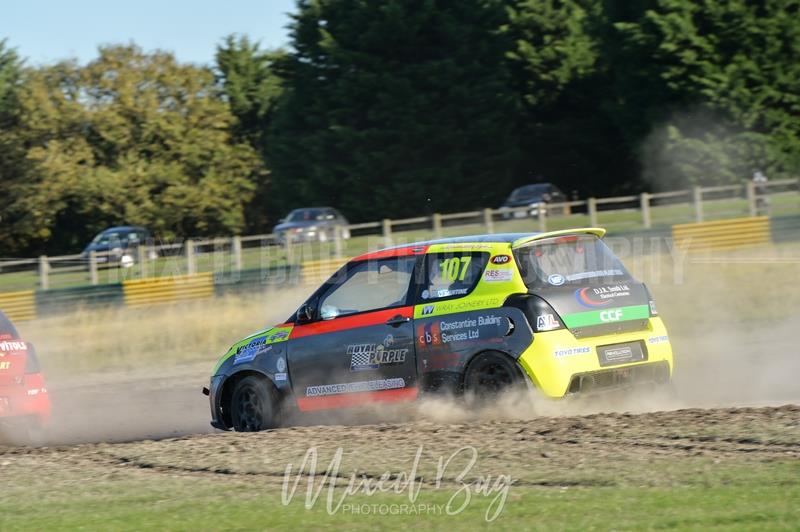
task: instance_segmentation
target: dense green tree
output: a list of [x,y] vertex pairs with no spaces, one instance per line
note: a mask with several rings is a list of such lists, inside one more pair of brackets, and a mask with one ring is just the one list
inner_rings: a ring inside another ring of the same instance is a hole
[[496,203],[508,190],[517,153],[514,129],[519,107],[504,57],[509,48],[508,36],[499,30],[508,22],[505,7],[500,0],[390,0],[378,3],[362,0],[300,0],[291,30],[293,50],[279,66],[285,85],[266,148],[275,179],[274,198],[285,209],[303,204],[334,204],[356,220],[411,216],[425,212],[462,210]]
[[[274,106],[282,91],[282,81],[275,71],[274,64],[285,55],[280,51],[263,51],[245,36],[230,35],[217,47],[216,60],[218,79],[221,84],[232,114],[237,118],[232,130],[235,139],[249,142],[263,158],[266,153],[266,134]],[[252,199],[245,208],[246,229],[254,232],[268,230],[270,220],[277,216],[269,211],[270,173],[265,169],[256,176],[256,189]]]
[[[627,67],[619,66],[615,72],[631,86],[656,88],[626,102],[628,116],[638,109],[648,111],[648,116],[669,113],[660,126],[652,119],[644,121],[653,131],[644,154],[645,176],[652,183],[674,187],[690,182],[722,182],[746,178],[758,167],[773,176],[800,171],[800,3],[796,0],[767,0],[756,2],[745,0],[688,2],[683,0],[660,0],[635,20],[617,22],[614,26],[622,46],[632,60]],[[634,91],[622,90],[620,96],[629,95]]]
[[122,223],[143,224],[163,237],[236,233],[244,228],[243,207],[250,199],[254,188],[251,178],[261,165],[249,143],[231,141],[231,130],[234,120],[209,68],[178,64],[170,53],[143,54],[136,46],[101,47],[99,57],[83,67],[69,61],[25,71],[24,89],[19,92],[20,135],[25,144],[27,164],[11,183],[14,201],[3,204],[11,226],[4,224],[3,238],[18,247],[47,249],[48,253],[78,249],[93,233],[109,225]]

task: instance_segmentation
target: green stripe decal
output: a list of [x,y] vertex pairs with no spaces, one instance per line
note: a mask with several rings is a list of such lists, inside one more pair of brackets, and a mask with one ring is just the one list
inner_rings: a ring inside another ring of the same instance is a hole
[[645,319],[649,318],[649,305],[635,305],[630,306],[604,309],[600,310],[576,313],[562,316],[562,320],[568,328],[575,328],[641,319]]

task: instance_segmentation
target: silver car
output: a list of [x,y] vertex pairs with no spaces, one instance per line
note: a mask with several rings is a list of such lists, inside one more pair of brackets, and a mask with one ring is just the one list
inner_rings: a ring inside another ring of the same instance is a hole
[[292,243],[305,242],[324,242],[334,239],[338,230],[341,238],[346,239],[350,237],[348,227],[349,223],[345,217],[335,209],[330,207],[307,207],[293,210],[274,228],[273,232],[282,244],[289,239]]

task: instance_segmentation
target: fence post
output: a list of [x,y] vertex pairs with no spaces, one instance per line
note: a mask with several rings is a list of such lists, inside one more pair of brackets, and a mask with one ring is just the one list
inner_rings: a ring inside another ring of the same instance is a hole
[[598,222],[597,209],[596,198],[590,196],[587,200],[588,213],[590,220],[590,226],[595,227],[599,226]]
[[484,224],[486,228],[486,233],[490,234],[494,233],[493,220],[493,212],[491,208],[484,208],[483,211]]
[[547,228],[546,227],[546,208],[544,203],[539,203],[537,212],[537,216],[539,224],[539,230],[542,232],[546,232]]
[[438,239],[442,238],[442,223],[441,214],[437,213],[433,213],[432,218],[433,230],[436,238]]
[[747,180],[745,184],[746,184],[746,192],[748,203],[749,216],[757,216],[757,206],[756,189],[755,184],[752,180]]
[[49,281],[48,277],[49,269],[49,265],[48,260],[46,255],[41,255],[39,258],[39,282],[41,290],[47,290],[49,287]]
[[701,187],[695,186],[693,189],[693,200],[695,211],[695,218],[697,223],[701,223],[703,220],[702,192]]
[[231,240],[231,247],[233,262],[233,267],[234,271],[239,272],[243,269],[242,254],[242,245],[240,236],[233,236]]
[[294,263],[293,240],[291,235],[287,231],[284,235],[285,252],[286,258],[286,262],[290,265]]
[[336,225],[334,228],[334,251],[336,259],[342,259],[342,226]]
[[93,250],[89,252],[88,261],[89,259],[89,267],[90,281],[91,285],[96,286],[99,282],[98,275],[97,260],[97,256],[96,251]]
[[143,243],[137,247],[137,261],[139,265],[140,274],[140,278],[144,278],[147,277],[147,268],[148,252],[147,245]]
[[391,246],[392,242],[392,238],[391,219],[382,219],[382,232],[386,247]]
[[650,229],[652,225],[651,219],[650,208],[650,194],[646,192],[640,193],[640,205],[642,214],[642,218],[643,224],[645,229]]
[[189,239],[185,241],[185,251],[187,267],[187,274],[192,275],[196,273],[195,255],[194,244],[193,240]]

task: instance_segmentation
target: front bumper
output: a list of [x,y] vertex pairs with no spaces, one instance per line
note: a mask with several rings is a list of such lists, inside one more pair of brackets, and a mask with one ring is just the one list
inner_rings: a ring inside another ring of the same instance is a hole
[[221,407],[221,397],[222,385],[225,379],[225,375],[216,375],[211,377],[208,396],[211,410],[211,420],[210,424],[215,428],[222,430],[227,430],[229,427],[224,423]]
[[[583,377],[595,379],[609,377],[611,381],[628,372],[620,371],[629,368],[636,368],[629,373],[646,375],[651,372],[655,381],[671,377],[673,368],[673,355],[665,326],[659,317],[649,318],[646,330],[624,333],[589,337],[578,339],[568,330],[564,329],[555,331],[536,333],[530,347],[520,356],[519,362],[539,390],[547,396],[557,398],[576,390],[576,382],[580,383]],[[645,360],[634,362],[601,366],[597,350],[599,346],[630,343],[641,342],[645,353]]]

